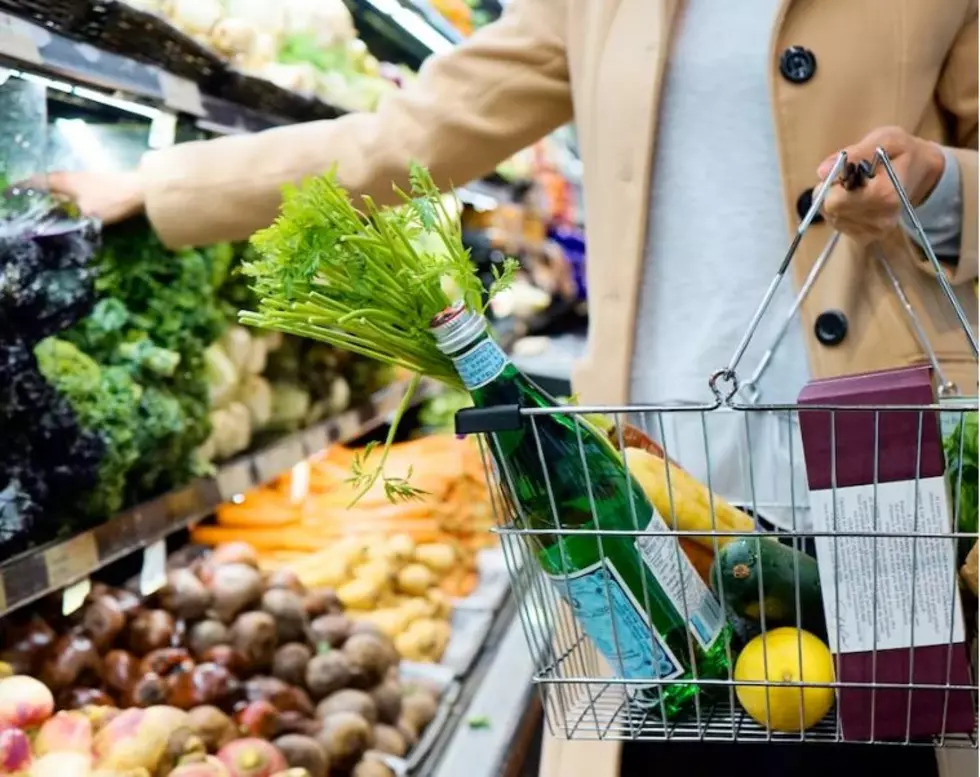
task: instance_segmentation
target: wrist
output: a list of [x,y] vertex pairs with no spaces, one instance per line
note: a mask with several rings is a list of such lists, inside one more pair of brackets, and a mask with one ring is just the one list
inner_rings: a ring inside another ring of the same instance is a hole
[[941,147],[936,143],[929,141],[917,140],[921,148],[920,154],[923,161],[923,175],[917,190],[910,193],[913,206],[917,207],[927,200],[939,182],[945,170],[946,159]]

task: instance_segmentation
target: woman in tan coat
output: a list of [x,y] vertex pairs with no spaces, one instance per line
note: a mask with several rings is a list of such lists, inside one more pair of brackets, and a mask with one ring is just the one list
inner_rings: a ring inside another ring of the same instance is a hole
[[[165,241],[174,246],[245,237],[275,217],[282,184],[337,166],[340,179],[352,192],[390,202],[392,181],[403,185],[410,158],[427,165],[439,183],[465,183],[559,125],[575,120],[584,169],[590,315],[589,350],[574,377],[575,391],[589,404],[703,398],[711,370],[725,366],[835,151],[846,149],[853,160],[870,158],[879,145],[889,153],[975,331],[977,312],[977,2],[969,0],[513,0],[503,18],[446,55],[429,60],[416,85],[385,100],[378,112],[150,152],[136,172],[112,175],[54,175],[51,185],[76,197],[84,209],[113,221],[144,210]],[[949,375],[965,393],[976,394],[976,358],[900,213],[898,200],[884,175],[855,192],[833,187],[822,220],[805,237],[770,316],[743,361],[751,367],[771,338],[834,227],[845,235],[805,301],[760,387],[767,399],[792,402],[807,379],[924,362],[924,353],[879,263],[867,260],[871,243],[883,248]],[[543,768],[548,775],[615,775],[617,751],[608,743],[561,743],[549,738]]]

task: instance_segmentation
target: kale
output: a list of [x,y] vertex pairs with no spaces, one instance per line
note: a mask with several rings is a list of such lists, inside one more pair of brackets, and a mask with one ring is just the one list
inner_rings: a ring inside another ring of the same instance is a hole
[[228,323],[216,301],[215,288],[226,279],[235,254],[227,243],[204,250],[169,251],[160,241],[145,220],[136,220],[107,229],[103,236],[103,248],[96,261],[98,276],[96,283],[99,300],[90,315],[62,335],[100,365],[124,369],[141,390],[137,410],[135,444],[138,454],[126,473],[126,504],[133,503],[180,485],[206,470],[195,453],[210,435],[208,392],[203,359],[204,349],[219,337]]
[[98,483],[81,501],[81,510],[84,515],[97,520],[109,517],[123,506],[128,473],[138,459],[137,431],[142,390],[125,368],[100,365],[69,342],[49,337],[34,349],[40,372],[68,402],[83,429],[102,437],[106,447],[98,471]]

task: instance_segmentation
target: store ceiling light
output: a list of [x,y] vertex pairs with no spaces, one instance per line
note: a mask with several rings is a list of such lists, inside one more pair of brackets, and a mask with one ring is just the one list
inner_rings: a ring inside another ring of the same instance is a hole
[[366,0],[367,4],[371,6],[375,11],[390,18],[402,28],[434,53],[441,53],[453,48],[454,44],[441,34],[420,16],[404,7],[396,0]]

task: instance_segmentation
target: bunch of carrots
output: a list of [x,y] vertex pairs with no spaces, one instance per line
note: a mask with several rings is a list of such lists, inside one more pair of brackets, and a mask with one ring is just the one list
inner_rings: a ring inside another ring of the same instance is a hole
[[247,493],[241,502],[221,505],[216,514],[216,525],[197,526],[191,539],[200,545],[215,546],[231,542],[245,542],[255,548],[264,567],[271,569],[285,566],[299,568],[311,565],[337,543],[361,538],[368,544],[380,537],[409,537],[416,546],[436,543],[452,545],[461,564],[441,581],[442,590],[449,596],[464,596],[476,586],[476,552],[496,542],[489,530],[493,523],[491,502],[478,447],[473,440],[437,434],[392,446],[384,468],[387,475],[411,476],[412,486],[423,492],[415,500],[392,502],[385,493],[383,480],[379,480],[352,505],[360,487],[351,482],[351,473],[357,460],[367,468],[380,451],[363,452],[335,445],[309,460],[308,467],[285,474],[271,484]]

